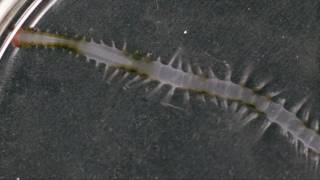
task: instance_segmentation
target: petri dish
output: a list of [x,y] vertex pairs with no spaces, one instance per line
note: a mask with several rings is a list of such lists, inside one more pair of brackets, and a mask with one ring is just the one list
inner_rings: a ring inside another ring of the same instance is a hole
[[[165,86],[159,93],[151,98],[146,96],[157,84],[150,84],[140,87],[127,89],[123,88],[124,83],[118,79],[108,83],[103,77],[105,67],[65,49],[53,48],[15,48],[10,44],[15,33],[21,28],[32,28],[73,38],[81,36],[98,43],[102,40],[111,45],[113,40],[119,49],[126,41],[129,53],[141,52],[152,53],[151,58],[156,59],[159,55],[166,64],[179,47],[183,49],[182,61],[203,68],[211,65],[218,78],[224,79],[226,71],[226,61],[232,68],[232,81],[239,82],[244,69],[252,62],[254,68],[248,86],[252,88],[272,75],[275,79],[264,90],[269,93],[284,88],[291,89],[279,97],[287,100],[286,109],[313,91],[316,98],[319,85],[319,69],[317,60],[319,48],[317,13],[318,2],[281,1],[272,4],[268,1],[250,2],[214,1],[168,1],[162,0],[146,1],[112,0],[24,1],[11,1],[0,1],[1,10],[5,2],[9,10],[1,11],[1,57],[0,75],[1,85],[0,112],[1,154],[0,179],[193,179],[310,179],[319,177],[318,171],[314,170],[314,163],[296,152],[289,139],[281,135],[279,126],[273,125],[266,130],[262,128],[266,118],[262,116],[244,127],[239,114],[229,112],[232,102],[219,100],[217,105],[212,102],[203,102],[196,93],[191,93],[191,109],[180,109],[163,106],[159,103],[169,88]],[[178,105],[182,104],[183,93],[178,91],[172,102]],[[315,101],[314,106],[319,107]]]

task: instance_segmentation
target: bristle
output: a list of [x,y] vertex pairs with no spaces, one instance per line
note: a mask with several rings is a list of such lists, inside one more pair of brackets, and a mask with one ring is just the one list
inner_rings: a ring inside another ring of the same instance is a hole
[[267,129],[271,126],[272,122],[266,120],[266,122],[265,120],[262,126],[261,127],[261,131],[263,135]]
[[222,99],[221,101],[221,105],[224,109],[228,109],[228,101],[226,99]]
[[112,40],[111,39],[112,48],[116,50],[117,49],[114,41]]
[[127,87],[123,87],[127,89],[132,88],[138,88],[142,86],[147,84],[152,81],[151,79],[147,78],[144,79],[143,77],[140,76],[136,77],[135,78],[130,80],[129,82],[124,85]]
[[[88,64],[90,61],[90,57],[86,56],[85,58],[87,59],[85,60]],[[73,52],[69,51],[69,55],[73,54],[71,53]]]
[[180,60],[178,60],[177,69],[182,70],[182,61]]
[[157,93],[158,93],[164,84],[163,83],[159,83],[155,88],[148,93],[146,97],[148,98],[148,99],[152,97]]
[[320,127],[319,119],[316,119],[314,120],[315,122],[313,127],[315,131],[316,130],[317,133],[319,133]]
[[231,67],[226,61],[224,61],[225,67],[226,65],[226,69],[225,80],[227,81],[231,81],[232,72]]
[[128,42],[124,41],[122,49],[123,51],[127,51],[127,43]]
[[309,157],[309,149],[306,147],[304,147],[303,149],[303,153],[305,156],[307,160]]
[[206,103],[205,96],[202,94],[198,94],[197,93],[196,98],[203,103]]
[[319,156],[318,154],[314,154],[316,155],[312,156],[312,159],[314,163],[314,169],[317,170],[318,170],[320,157]]
[[282,129],[280,130],[282,135],[288,138],[289,136],[288,131],[286,129]]
[[266,79],[261,81],[253,88],[255,91],[259,91],[263,89],[268,83],[270,83],[272,78],[270,77]]
[[213,71],[211,67],[208,67],[208,77],[212,79],[217,79],[217,78]]
[[288,132],[288,136],[289,142],[293,144],[295,148],[295,151],[298,151],[298,142],[297,138],[293,136],[290,132]]
[[107,78],[107,82],[110,83],[111,83],[113,79],[117,76],[120,71],[118,68],[117,69],[116,68],[112,74],[111,74],[109,78]]
[[260,131],[259,129],[258,133],[256,137],[256,140],[259,140],[265,133],[269,128],[270,127],[272,123],[269,121],[264,121],[260,128]]
[[119,81],[119,82],[123,82],[130,74],[129,72],[125,72],[124,74]]
[[190,62],[189,64],[188,62],[186,65],[186,71],[190,73],[193,73],[191,66]]
[[104,67],[103,80],[105,80],[107,79],[107,74],[109,66],[106,64],[105,69]]
[[195,70],[196,74],[200,76],[204,74],[203,73],[200,67],[201,66],[196,65],[195,68]]
[[133,88],[137,88],[147,84],[153,80],[149,78],[147,78],[143,80],[134,84],[135,85],[132,85]]
[[290,111],[295,114],[297,113],[306,102],[308,100],[309,96],[307,96],[300,101],[290,108]]
[[219,106],[218,100],[217,100],[216,96],[212,96],[214,97],[211,97],[210,101],[212,102],[217,106]]
[[232,101],[230,108],[232,113],[236,112],[238,108],[238,105],[239,103],[235,101],[233,103]]
[[287,100],[283,98],[279,98],[278,100],[279,101],[277,102],[283,106],[285,105],[286,101]]
[[239,117],[243,117],[248,111],[248,108],[246,106],[242,106],[242,108],[241,106],[238,112],[238,114],[241,116]]
[[310,106],[308,107],[306,107],[303,112],[302,116],[302,120],[306,123],[309,121],[310,115],[310,108],[311,110]]
[[104,47],[107,47],[106,43],[102,40],[100,40],[100,44]]
[[179,47],[171,58],[168,64],[168,65],[172,66],[172,65],[174,62],[175,61],[179,58],[180,60],[181,56],[180,57],[181,53],[181,50],[183,49],[180,48]]
[[252,63],[251,65],[250,63],[244,70],[240,80],[239,84],[245,86],[251,73],[252,73],[253,67]]
[[130,80],[124,85],[124,89],[129,89],[131,86],[133,84],[142,79],[141,78],[139,75],[136,75],[133,79]]
[[273,98],[281,94],[284,90],[277,90],[279,91],[268,92],[266,95],[266,97]]
[[170,87],[169,91],[168,91],[163,99],[162,98],[161,104],[164,105],[170,105],[171,103],[172,96],[174,95],[175,91],[176,88],[172,87]]
[[185,105],[189,105],[190,103],[190,95],[189,91],[185,91],[183,94],[183,102]]
[[258,118],[258,113],[254,112],[251,113],[244,118],[243,121],[243,125],[249,124],[251,121],[257,118]]
[[319,120],[315,119],[310,122],[310,127],[316,131],[318,132],[319,130]]

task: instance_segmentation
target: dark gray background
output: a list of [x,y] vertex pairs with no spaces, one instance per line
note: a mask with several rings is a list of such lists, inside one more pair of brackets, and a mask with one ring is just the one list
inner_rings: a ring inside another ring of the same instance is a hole
[[[310,179],[319,177],[318,171],[311,170],[312,163],[297,153],[287,138],[281,135],[278,127],[272,126],[262,137],[258,138],[260,122],[255,122],[242,130],[237,124],[238,119],[232,114],[212,104],[203,104],[198,101],[192,101],[192,111],[188,113],[161,106],[159,102],[160,96],[145,101],[146,87],[124,91],[121,84],[116,83],[108,84],[102,81],[102,69],[96,69],[93,64],[85,63],[83,57],[77,58],[61,50],[21,49],[16,58],[15,69],[11,79],[8,83],[0,108],[0,179],[19,177],[23,179],[35,178],[74,179],[109,179],[114,178],[139,179]],[[289,88],[281,97],[288,99],[287,108],[305,95],[312,93],[313,114],[318,114],[319,82],[319,1],[305,0],[243,0],[239,1],[223,0],[198,1],[148,0],[143,1],[121,0],[67,0],[59,3],[43,18],[38,27],[43,30],[49,29],[54,32],[84,35],[95,39],[114,40],[120,45],[126,40],[130,51],[140,50],[144,52],[151,52],[164,58],[171,56],[177,47],[184,48],[184,61],[203,66],[213,66],[219,77],[223,76],[224,68],[217,60],[225,60],[231,64],[234,70],[233,81],[239,80],[241,71],[252,61],[256,70],[251,77],[253,83],[272,75],[274,80],[268,90]]]

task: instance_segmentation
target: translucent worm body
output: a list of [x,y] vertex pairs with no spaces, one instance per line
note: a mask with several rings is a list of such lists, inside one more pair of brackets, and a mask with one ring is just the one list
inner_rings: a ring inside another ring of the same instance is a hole
[[[266,129],[273,123],[278,125],[286,134],[290,134],[296,144],[301,143],[307,154],[308,151],[313,152],[317,165],[319,160],[320,146],[319,124],[317,120],[310,120],[308,111],[304,117],[298,117],[297,114],[307,99],[304,99],[290,110],[285,109],[283,103],[275,102],[270,97],[277,95],[277,92],[269,93],[269,95],[261,95],[257,94],[257,89],[259,90],[267,84],[262,82],[258,88],[252,88],[244,87],[250,75],[251,68],[247,68],[244,72],[239,83],[235,83],[231,81],[231,70],[228,68],[227,76],[224,80],[218,79],[210,68],[204,72],[201,68],[197,67],[197,72],[193,72],[189,64],[183,64],[181,60],[181,49],[177,50],[170,60],[168,64],[165,64],[158,59],[153,62],[148,54],[135,53],[131,54],[126,51],[126,45],[121,49],[116,48],[113,42],[111,46],[102,43],[97,43],[93,41],[75,40],[58,35],[30,30],[22,30],[17,33],[12,43],[18,47],[40,46],[57,47],[61,47],[66,48],[84,56],[89,60],[92,59],[98,64],[105,64],[106,68],[113,67],[124,70],[128,73],[134,74],[137,76],[127,83],[128,86],[143,79],[143,84],[152,81],[156,81],[160,84],[152,90],[151,95],[159,91],[165,85],[170,87],[163,100],[163,105],[170,105],[170,101],[177,88],[185,90],[185,101],[189,101],[190,97],[189,92],[192,91],[204,96],[215,102],[219,99],[236,102],[246,107],[250,107],[256,111],[248,114],[247,108],[238,108],[236,104],[232,104],[232,109],[246,115],[244,121],[248,122],[258,117],[259,112],[264,114],[267,119]],[[118,71],[114,71],[111,79],[118,74]],[[309,122],[315,126],[307,126],[305,122]],[[224,106],[229,106],[226,102]]]

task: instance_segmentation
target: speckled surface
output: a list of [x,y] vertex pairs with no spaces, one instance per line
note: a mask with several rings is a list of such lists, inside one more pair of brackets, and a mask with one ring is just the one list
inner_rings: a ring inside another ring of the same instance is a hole
[[[23,179],[173,179],[316,179],[320,177],[319,172],[310,170],[311,163],[297,154],[287,138],[281,135],[278,127],[272,126],[262,137],[258,138],[260,122],[255,122],[241,130],[237,124],[238,119],[233,115],[212,104],[203,104],[196,100],[192,101],[192,112],[181,111],[161,106],[157,97],[147,101],[144,97],[149,87],[125,90],[117,83],[108,84],[102,81],[102,69],[95,69],[93,64],[85,64],[83,56],[78,59],[61,50],[23,49],[16,55],[15,68],[0,106],[0,179],[7,179],[19,177]],[[305,95],[312,93],[313,114],[319,107],[319,34],[319,1],[281,0],[209,1],[197,1],[187,0],[181,1],[159,0],[134,1],[128,0],[85,0],[81,1],[67,0],[56,5],[37,25],[40,29],[84,35],[95,39],[114,40],[119,44],[126,40],[131,51],[138,50],[169,58],[178,46],[184,49],[184,60],[203,66],[212,66],[221,78],[225,69],[217,60],[225,60],[231,64],[234,71],[233,80],[238,81],[241,72],[250,62],[254,62],[255,71],[252,77],[254,83],[273,74],[274,80],[267,90],[286,88],[290,89],[281,96],[287,99],[287,108]]]

